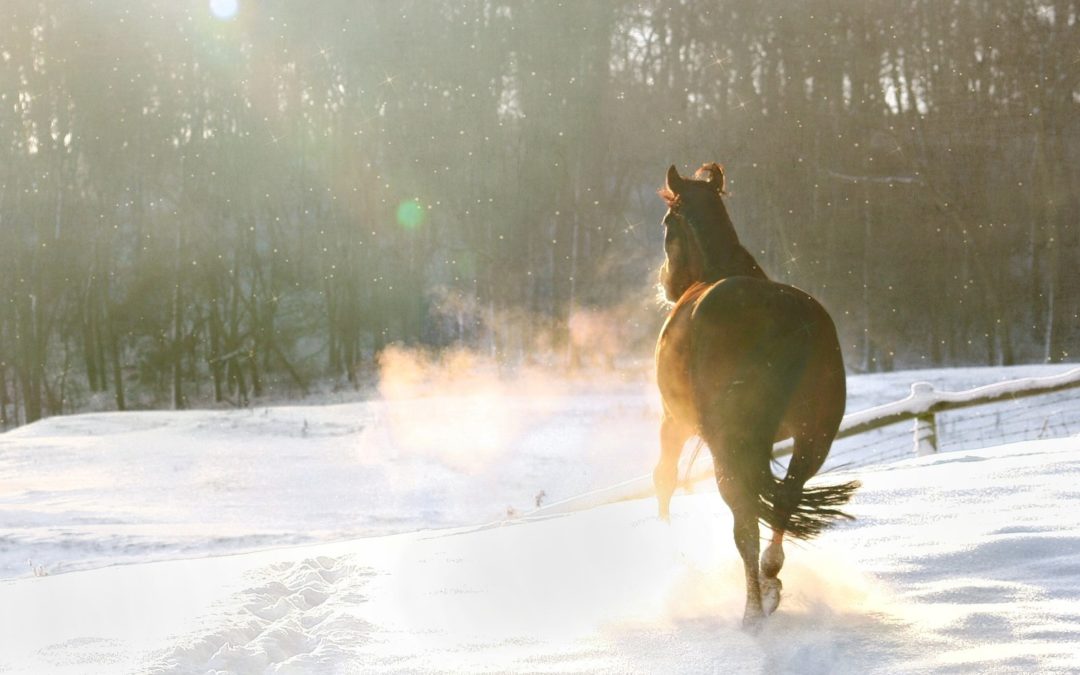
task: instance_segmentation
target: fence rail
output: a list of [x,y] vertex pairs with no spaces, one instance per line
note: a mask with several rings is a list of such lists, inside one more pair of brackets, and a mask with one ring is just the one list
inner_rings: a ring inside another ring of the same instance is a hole
[[[1053,376],[1021,378],[957,392],[938,391],[928,382],[916,382],[911,385],[911,393],[903,399],[849,414],[844,417],[836,437],[837,441],[884,430],[914,420],[909,437],[907,454],[924,455],[937,452],[939,446],[938,429],[938,416],[944,413],[980,406],[992,407],[1026,398],[1054,394],[1080,388],[1080,367]],[[605,488],[593,491],[539,508],[527,515],[542,516],[579,510],[625,500],[647,497],[653,494],[652,475],[645,475]],[[1004,441],[1012,418],[1016,416],[1015,412],[998,410],[992,413],[993,421],[973,427],[997,434]],[[711,466],[703,465],[694,470],[690,466],[684,483],[694,483],[712,476]],[[774,444],[773,457],[779,459],[791,454],[794,440],[789,438]],[[878,443],[881,439],[873,439],[869,443],[847,451],[849,455]],[[1080,406],[1070,399],[1069,409],[1080,413]],[[899,456],[879,453],[882,460]],[[1043,428],[1050,423],[1047,415]]]
[[[1052,376],[1024,378],[987,385],[959,392],[936,391],[930,383],[918,382],[911,385],[911,393],[906,398],[845,416],[837,435],[837,440],[912,419],[934,425],[936,414],[949,411],[1048,394],[1080,387],[1080,368],[1075,368],[1061,374]],[[918,447],[917,452],[924,455],[924,448]],[[919,432],[916,428],[917,442]]]

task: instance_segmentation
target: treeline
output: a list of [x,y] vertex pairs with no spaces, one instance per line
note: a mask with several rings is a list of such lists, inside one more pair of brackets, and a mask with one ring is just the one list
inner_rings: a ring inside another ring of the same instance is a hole
[[204,2],[9,0],[0,9],[0,424],[20,423],[82,407],[176,406],[213,400],[240,404],[273,388],[301,394],[317,382],[359,383],[369,376],[384,345],[469,346],[511,363],[538,356],[563,365],[581,362],[597,349],[646,355],[660,317],[651,300],[661,251],[659,185],[667,165],[726,164],[734,223],[771,276],[817,293],[837,318],[851,368],[1062,360],[1079,351],[1080,3],[1069,0],[932,0],[833,2],[422,0],[392,2],[241,0],[237,16],[220,20]]

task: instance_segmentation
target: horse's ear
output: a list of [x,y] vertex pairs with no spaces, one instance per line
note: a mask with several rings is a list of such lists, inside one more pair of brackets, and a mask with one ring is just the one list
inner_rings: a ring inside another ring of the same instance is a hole
[[684,184],[684,179],[679,174],[675,165],[671,165],[667,172],[665,184],[665,189],[677,195],[682,191]]
[[702,165],[696,173],[695,178],[704,179],[721,195],[726,194],[726,178],[722,166],[715,162]]

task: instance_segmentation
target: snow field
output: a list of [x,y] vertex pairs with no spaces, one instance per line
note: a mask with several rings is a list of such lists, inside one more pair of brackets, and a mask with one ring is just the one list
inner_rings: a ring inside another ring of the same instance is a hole
[[[533,510],[541,490],[548,504],[649,473],[657,458],[659,404],[654,386],[646,382],[552,382],[533,377],[511,383],[466,374],[434,381],[443,396],[414,396],[428,390],[420,375],[396,380],[403,390],[386,399],[343,404],[208,411],[102,413],[53,418],[0,434],[0,579],[59,573],[117,564],[183,558],[483,522]],[[938,389],[959,390],[1000,380],[1062,372],[1063,366],[1027,366],[1003,369],[942,369],[849,377],[849,412],[904,398],[913,380],[930,380]],[[839,465],[880,449],[876,439],[857,437],[838,442],[831,455]],[[906,424],[899,432],[900,455],[906,452],[909,436]]]
[[0,584],[0,605],[7,608],[0,625],[0,668],[16,672],[290,673],[537,672],[664,673],[757,672],[804,673],[1076,672],[1080,667],[1076,626],[1080,624],[1080,438],[1067,438],[915,459],[858,472],[864,484],[850,507],[859,520],[839,525],[814,542],[787,542],[784,601],[757,637],[740,630],[743,594],[741,563],[731,541],[731,515],[711,490],[676,497],[670,526],[656,520],[652,499],[620,503],[568,515],[221,557],[119,567]]
[[[849,508],[859,520],[841,524],[813,542],[787,542],[783,604],[757,637],[739,629],[744,598],[741,562],[731,540],[731,517],[708,480],[675,498],[671,525],[657,521],[653,499],[643,499],[554,516],[503,519],[507,505],[528,512],[538,485],[553,500],[641,474],[655,462],[655,399],[643,388],[628,386],[539,396],[477,393],[458,398],[214,412],[101,414],[53,419],[0,435],[0,567],[9,578],[0,583],[0,673],[412,673],[417,672],[800,673],[1080,672],[1080,437],[948,453],[821,476],[827,483],[857,477],[865,483]],[[912,374],[852,378],[849,409],[904,397]],[[920,371],[917,377],[954,390],[1005,378],[1061,372],[1059,367],[1004,371]],[[470,426],[502,416],[481,435],[481,463],[466,454]],[[488,525],[442,529],[429,528],[495,520]],[[33,577],[26,558],[48,576]]]

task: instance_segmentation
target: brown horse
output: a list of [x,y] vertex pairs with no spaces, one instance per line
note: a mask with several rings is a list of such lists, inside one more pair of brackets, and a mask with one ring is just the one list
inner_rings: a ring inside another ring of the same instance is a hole
[[[835,519],[848,516],[837,508],[849,500],[858,483],[808,488],[804,485],[823,465],[845,410],[845,373],[835,327],[826,310],[808,294],[796,288],[771,281],[739,241],[723,202],[725,180],[722,168],[715,163],[703,166],[692,179],[683,178],[672,165],[660,194],[670,208],[664,218],[666,260],[659,276],[667,299],[675,303],[661,331],[656,350],[657,380],[662,397],[661,458],[653,474],[661,517],[667,519],[677,477],[679,455],[687,439],[697,434],[710,446],[718,489],[733,513],[735,543],[744,562],[747,594],[743,625],[754,630],[779,604],[784,532],[803,540],[817,535]],[[770,468],[773,442],[793,436],[794,449],[785,478],[775,479]],[[770,527],[774,535],[759,564],[759,519]]]

